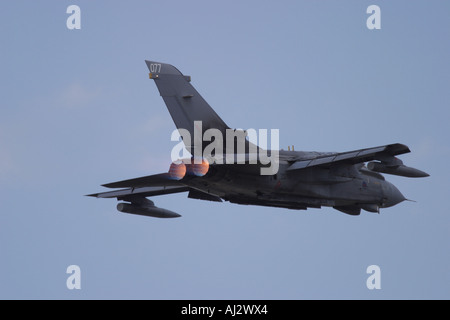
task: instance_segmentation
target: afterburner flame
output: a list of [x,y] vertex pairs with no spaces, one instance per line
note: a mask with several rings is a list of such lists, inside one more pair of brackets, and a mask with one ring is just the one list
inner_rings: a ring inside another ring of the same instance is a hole
[[202,176],[206,175],[209,170],[209,162],[205,159],[203,158],[201,163],[196,164],[193,158],[190,165],[187,165],[187,169],[188,173],[189,174],[197,176]]
[[168,173],[171,179],[177,180],[181,180],[186,174],[187,169],[185,164],[181,162],[182,163],[176,164],[178,163],[172,163],[171,165]]

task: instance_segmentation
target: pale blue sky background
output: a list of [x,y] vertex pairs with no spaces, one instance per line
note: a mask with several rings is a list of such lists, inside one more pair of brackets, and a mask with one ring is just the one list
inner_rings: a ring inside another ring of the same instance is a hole
[[[101,1],[2,1],[0,8],[1,59],[0,164],[0,298],[40,298],[257,299],[349,298],[370,299],[450,298],[449,138],[450,74],[450,2],[444,1],[354,1],[131,1],[120,3]],[[386,176],[409,198],[419,202],[405,202],[376,214],[364,212],[360,217],[348,216],[329,208],[300,211],[204,202],[187,198],[185,194],[155,197],[156,204],[184,215],[181,219],[163,220],[116,213],[116,201],[89,198],[82,195],[103,190],[99,184],[167,171],[169,164],[173,123],[144,63],[144,58],[173,64],[193,78],[192,83],[231,128],[280,128],[280,146],[295,145],[296,150],[343,151],[398,142],[407,144],[413,153],[402,156],[405,163],[432,174],[425,180]],[[66,287],[66,268],[73,263],[81,267],[82,290],[70,292]],[[69,31],[66,27],[66,8],[73,3],[82,9],[82,30]],[[373,3],[381,6],[382,30],[371,31],[366,28],[366,8]],[[381,266],[382,290],[369,291],[366,286],[366,267],[373,264]]]

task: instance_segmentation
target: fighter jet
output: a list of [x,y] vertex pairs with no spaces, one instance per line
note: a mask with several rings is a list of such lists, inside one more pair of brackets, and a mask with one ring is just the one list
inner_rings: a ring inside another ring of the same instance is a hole
[[[173,218],[182,216],[172,211],[157,207],[148,197],[177,193],[186,193],[189,198],[219,202],[226,201],[237,204],[265,206],[301,210],[312,208],[330,207],[350,215],[360,215],[362,209],[369,212],[380,213],[380,208],[388,208],[407,200],[397,188],[385,179],[382,173],[406,177],[428,177],[427,173],[405,165],[396,156],[411,152],[407,146],[399,143],[345,152],[312,152],[288,150],[268,150],[257,145],[248,138],[248,132],[231,129],[216,113],[191,84],[191,77],[183,74],[173,65],[145,60],[149,71],[149,78],[153,79],[182,138],[182,143],[190,156],[172,161],[167,172],[105,184],[102,186],[116,190],[87,195],[98,198],[115,198],[121,202],[116,206],[119,212],[161,218]],[[221,135],[233,139],[219,139]]]

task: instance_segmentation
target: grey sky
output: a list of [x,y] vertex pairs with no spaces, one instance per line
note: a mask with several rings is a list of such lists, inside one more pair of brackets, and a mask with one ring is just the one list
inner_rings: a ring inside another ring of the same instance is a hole
[[[390,299],[450,298],[449,169],[450,38],[449,1],[347,1],[132,1],[115,4],[105,1],[10,1],[0,4],[1,68],[2,106],[0,110],[0,298],[275,299],[332,298]],[[432,174],[428,179],[414,179],[386,176],[406,197],[416,200],[383,210],[380,215],[364,212],[360,217],[351,217],[328,208],[299,211],[188,200],[185,194],[154,197],[155,204],[184,215],[180,219],[162,220],[116,213],[116,201],[87,198],[82,195],[102,191],[99,184],[166,171],[170,162],[172,120],[148,73],[144,58],[169,63],[192,77],[192,83],[231,128],[280,128],[280,146],[295,145],[296,150],[343,151],[398,142],[407,144],[413,152],[402,157],[405,163]],[[82,290],[66,289],[66,268],[73,263],[81,267]],[[66,29],[66,8],[73,3],[81,7],[81,30]],[[366,8],[373,3],[381,6],[381,30],[368,31]],[[373,263],[381,267],[382,290],[368,290],[366,268]]]

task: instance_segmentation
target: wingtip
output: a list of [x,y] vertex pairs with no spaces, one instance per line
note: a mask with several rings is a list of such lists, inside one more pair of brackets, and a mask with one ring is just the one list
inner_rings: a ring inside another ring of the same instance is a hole
[[98,193],[94,194],[92,194],[84,195],[89,197],[93,197],[97,198],[98,197]]
[[104,184],[100,185],[103,187],[110,188],[117,188],[114,186],[118,183],[106,183],[108,184]]

